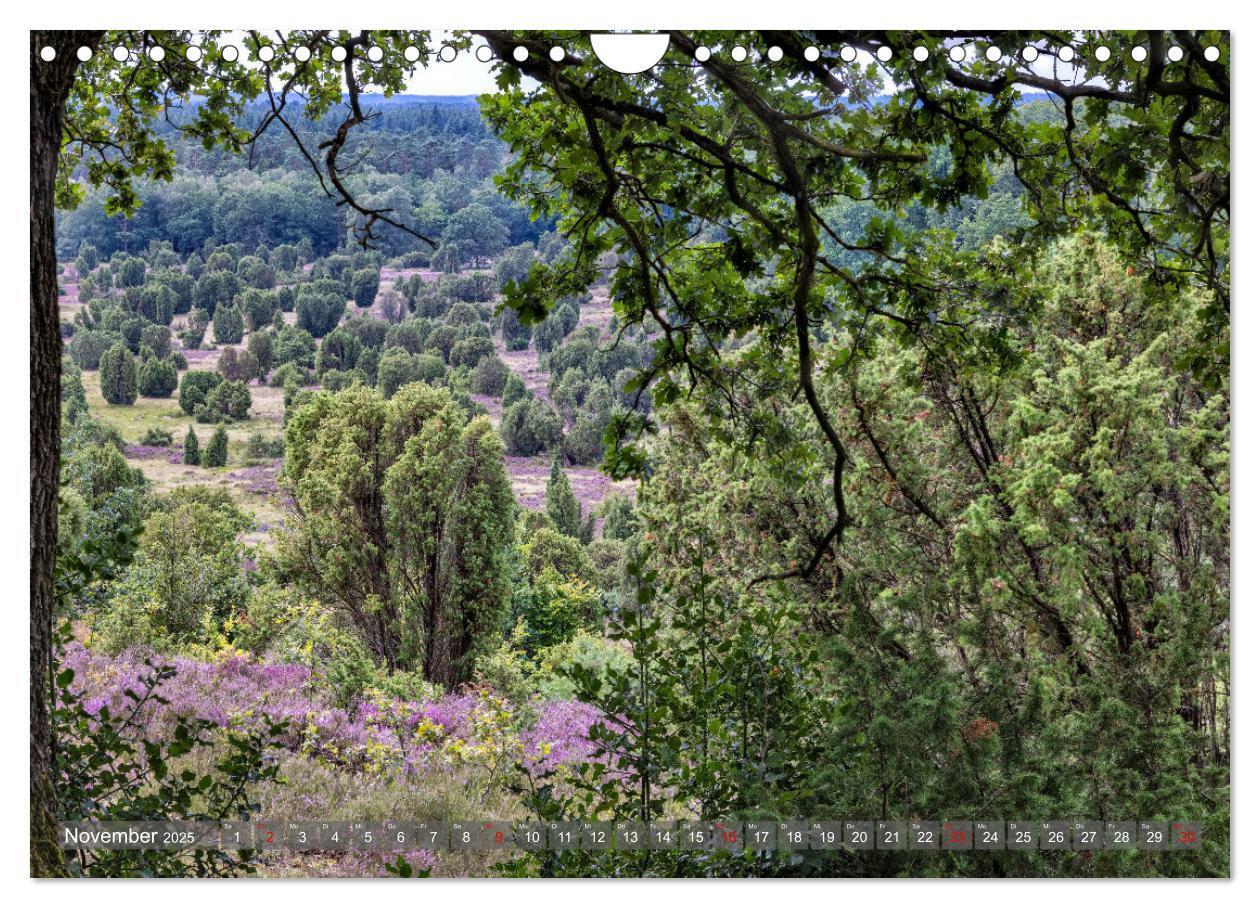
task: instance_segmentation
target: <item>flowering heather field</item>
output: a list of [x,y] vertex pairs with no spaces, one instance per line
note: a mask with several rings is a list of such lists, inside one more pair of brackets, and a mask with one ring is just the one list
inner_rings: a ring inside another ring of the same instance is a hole
[[252,466],[233,471],[227,474],[227,478],[241,484],[242,488],[246,491],[254,494],[266,496],[276,493],[278,488],[276,479],[283,466],[283,459],[275,459],[267,463]]
[[[533,775],[590,758],[594,749],[586,736],[597,717],[592,707],[566,699],[514,708],[487,689],[453,693],[431,702],[406,701],[381,695],[367,697],[344,709],[334,705],[318,674],[304,665],[262,663],[237,654],[210,663],[180,658],[165,660],[177,673],[157,690],[166,703],[146,702],[140,720],[145,740],[161,740],[170,733],[175,716],[196,717],[230,729],[259,728],[265,720],[287,722],[287,732],[276,744],[286,783],[257,792],[268,818],[309,819],[356,817],[376,819],[407,818],[463,819],[459,811],[478,793],[482,804],[493,787],[496,810],[520,809],[504,799],[502,781],[522,768]],[[74,689],[84,696],[84,708],[94,716],[107,706],[114,715],[127,713],[134,705],[125,692],[143,690],[141,678],[150,672],[143,652],[129,651],[112,658],[76,642],[68,645],[61,664],[75,671]],[[324,875],[385,876],[382,856],[358,854],[288,855],[276,856],[263,872],[284,875],[309,873],[315,863]],[[438,864],[449,856],[418,852],[406,857],[414,865],[449,875],[479,872],[467,863]],[[448,816],[428,812],[444,808],[457,812]]]
[[[177,674],[159,690],[169,704],[146,706],[145,726],[148,734],[160,737],[175,714],[204,719],[224,727],[245,727],[259,724],[263,718],[289,722],[290,737],[279,743],[292,749],[325,754],[337,764],[350,768],[361,768],[374,760],[377,769],[398,769],[406,773],[426,771],[435,752],[451,749],[452,742],[470,743],[489,704],[498,705],[497,697],[478,691],[447,695],[434,702],[391,700],[358,703],[347,709],[332,706],[311,670],[304,665],[259,663],[237,654],[212,663],[180,658],[169,660]],[[592,749],[586,735],[597,714],[590,706],[563,699],[538,705],[537,719],[519,732],[524,762],[543,770],[590,757]],[[131,651],[112,658],[73,642],[61,662],[76,672],[75,686],[92,714],[107,705],[116,712],[130,702],[124,691],[140,689],[140,677],[148,672],[142,653]]]
[[[546,506],[546,486],[550,471],[550,460],[544,456],[530,457],[507,455],[505,461],[517,501],[523,507],[533,510],[543,510]],[[596,467],[568,466],[563,468],[581,505],[583,515],[588,513],[616,488],[624,494],[633,492],[633,484],[615,482]]]
[[145,460],[164,459],[171,464],[181,464],[183,460],[183,452],[182,445],[169,447],[165,446],[141,445],[124,445],[123,452],[128,459],[137,460]]

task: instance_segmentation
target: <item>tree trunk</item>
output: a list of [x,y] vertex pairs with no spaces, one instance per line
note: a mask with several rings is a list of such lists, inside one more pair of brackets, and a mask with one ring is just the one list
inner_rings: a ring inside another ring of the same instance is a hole
[[[30,875],[34,876],[64,876],[68,872],[56,839],[50,712],[51,637],[54,596],[53,575],[56,552],[60,435],[60,339],[54,225],[54,191],[65,105],[78,65],[76,50],[81,45],[96,46],[101,32],[30,32],[30,99],[31,183],[30,216],[31,269],[30,280],[30,555],[31,559],[30,650]],[[51,46],[57,54],[51,62],[41,60],[40,49]]]

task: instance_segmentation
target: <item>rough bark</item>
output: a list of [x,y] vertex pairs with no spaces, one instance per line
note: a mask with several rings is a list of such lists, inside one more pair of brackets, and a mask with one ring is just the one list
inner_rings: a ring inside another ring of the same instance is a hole
[[[30,283],[30,587],[30,872],[32,876],[65,876],[67,867],[56,841],[50,709],[51,636],[54,597],[53,574],[56,551],[60,433],[60,339],[54,227],[54,192],[65,106],[78,65],[76,49],[85,44],[96,46],[100,32],[30,32],[30,106],[31,176],[30,219],[31,266]],[[55,49],[55,59],[46,63],[39,55],[44,46]]]

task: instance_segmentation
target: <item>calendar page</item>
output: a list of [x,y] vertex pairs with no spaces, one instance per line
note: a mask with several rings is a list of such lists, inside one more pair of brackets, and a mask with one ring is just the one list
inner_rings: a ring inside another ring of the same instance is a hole
[[653,30],[120,29],[30,31],[31,876],[96,878],[1196,878],[1231,876],[1230,33],[1225,30],[667,29]]

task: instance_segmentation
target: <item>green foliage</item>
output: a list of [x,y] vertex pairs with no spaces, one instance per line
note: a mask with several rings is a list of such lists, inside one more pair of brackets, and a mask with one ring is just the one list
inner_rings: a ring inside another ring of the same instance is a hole
[[362,309],[369,307],[376,301],[380,283],[380,273],[378,268],[369,267],[354,271],[350,280],[350,295],[356,306]]
[[[176,495],[168,506],[160,507],[145,521],[138,554],[110,592],[108,607],[92,617],[91,647],[113,653],[141,644],[163,652],[174,652],[209,642],[215,628],[244,604],[248,589],[240,564],[244,550],[235,539],[251,522],[229,502],[187,501]],[[214,439],[206,449],[206,465],[213,466]]]
[[115,405],[133,405],[138,393],[138,370],[135,358],[123,343],[117,343],[106,351],[100,358],[100,383],[102,395],[108,403]]
[[346,293],[338,282],[329,280],[320,280],[310,284],[303,284],[297,287],[295,309],[297,316],[297,327],[303,329],[315,338],[322,338],[334,329],[344,316],[346,307]]
[[560,532],[548,525],[538,529],[521,549],[530,579],[535,580],[543,576],[549,569],[562,577],[580,581],[591,586],[598,580],[594,566],[581,543],[571,536]]
[[576,538],[580,535],[582,520],[581,507],[568,478],[561,467],[559,458],[553,457],[549,477],[546,488],[546,511],[554,526],[560,532]]
[[526,649],[531,654],[543,649],[568,642],[581,627],[594,619],[599,602],[598,595],[590,585],[582,580],[563,577],[549,564],[532,580],[528,589],[514,604],[514,617],[523,623]]
[[633,503],[629,497],[618,492],[614,492],[603,499],[598,508],[598,512],[604,521],[601,532],[603,539],[626,540],[632,538],[638,530],[638,524]]
[[459,210],[449,221],[443,235],[443,240],[446,247],[459,250],[461,254],[453,256],[451,264],[461,263],[461,257],[478,265],[483,259],[495,257],[506,248],[509,238],[507,229],[487,206],[475,203]]
[[276,276],[271,266],[256,256],[244,256],[237,262],[237,274],[248,287],[263,290],[270,290],[276,284]]
[[497,397],[501,396],[509,377],[512,373],[502,359],[492,353],[480,359],[473,371],[470,387],[473,393]]
[[522,322],[515,310],[509,308],[504,310],[501,315],[501,331],[505,347],[509,351],[519,351],[528,349],[533,333],[533,328],[529,325]]
[[469,676],[477,647],[502,625],[508,605],[507,561],[513,504],[498,439],[485,416],[469,421],[444,390],[411,383],[387,400],[372,389],[357,385],[337,394],[319,393],[288,417],[282,486],[298,506],[277,540],[279,562],[304,589],[344,614],[375,658],[390,668],[420,668],[427,679],[448,687]]
[[174,440],[172,433],[168,430],[156,427],[149,427],[140,438],[139,444],[149,446],[168,447],[172,445]]
[[308,369],[315,367],[316,342],[311,333],[301,327],[287,326],[276,332],[272,347],[272,366],[279,367],[289,363]]
[[122,336],[115,331],[89,330],[77,330],[67,346],[70,357],[82,370],[94,370],[99,368],[102,357],[111,347],[122,342]]
[[183,462],[187,465],[199,466],[201,463],[200,447],[198,439],[193,427],[190,424],[184,438],[183,449]]
[[273,293],[257,289],[248,289],[241,298],[241,307],[246,326],[251,333],[270,324],[274,315],[279,309]]
[[408,384],[415,382],[434,384],[440,383],[445,379],[446,371],[445,365],[439,357],[429,354],[414,355],[407,353],[405,349],[400,347],[387,348],[381,358],[377,367],[377,388],[386,399],[392,398],[399,389]]
[[543,452],[554,450],[563,437],[563,416],[547,401],[532,397],[526,397],[505,408],[500,426],[500,430],[509,453],[524,456],[534,456]]
[[186,349],[198,349],[204,341],[205,332],[209,324],[209,317],[207,311],[202,309],[193,309],[186,320],[185,327],[180,333],[181,341]]
[[496,356],[494,345],[489,338],[478,336],[460,338],[452,345],[449,355],[449,364],[453,367],[464,367],[475,368],[483,359]]
[[235,304],[220,304],[214,311],[212,319],[214,327],[214,336],[216,344],[239,344],[244,337],[245,323],[240,309]]
[[253,433],[247,441],[246,450],[246,458],[252,460],[268,460],[283,457],[284,451],[284,443],[283,438],[275,438],[269,439],[260,433]]
[[88,405],[80,368],[72,357],[62,356],[61,393],[61,411],[63,421],[72,423],[88,412]]
[[320,344],[316,364],[316,375],[322,377],[328,370],[344,371],[354,368],[363,349],[363,345],[360,339],[344,327],[338,327],[324,337]]
[[228,440],[224,425],[218,424],[209,442],[201,456],[201,465],[210,468],[227,466]]
[[216,372],[202,371],[186,371],[180,381],[178,401],[181,409],[188,415],[195,415],[199,408],[203,407],[209,393],[223,382],[223,378]]
[[214,423],[222,421],[236,421],[248,419],[253,397],[244,381],[228,381],[224,380],[213,386],[206,394],[203,402],[195,408],[195,415],[198,422],[205,423]]
[[152,398],[170,398],[176,389],[179,381],[178,372],[174,363],[167,359],[160,359],[155,356],[146,360],[139,368],[138,383],[138,391],[141,396]]
[[253,330],[250,335],[247,348],[248,352],[253,358],[257,366],[256,377],[262,381],[272,369],[274,350],[274,333],[269,330]]
[[515,403],[529,395],[523,379],[513,371],[506,378],[502,392],[502,404],[505,411]]
[[229,271],[209,271],[197,279],[193,292],[193,306],[207,313],[207,317],[212,318],[216,315],[220,306],[229,306],[244,290],[242,283],[236,275]]
[[215,369],[225,380],[247,382],[255,378],[259,371],[259,366],[255,357],[247,350],[230,347],[221,352]]

